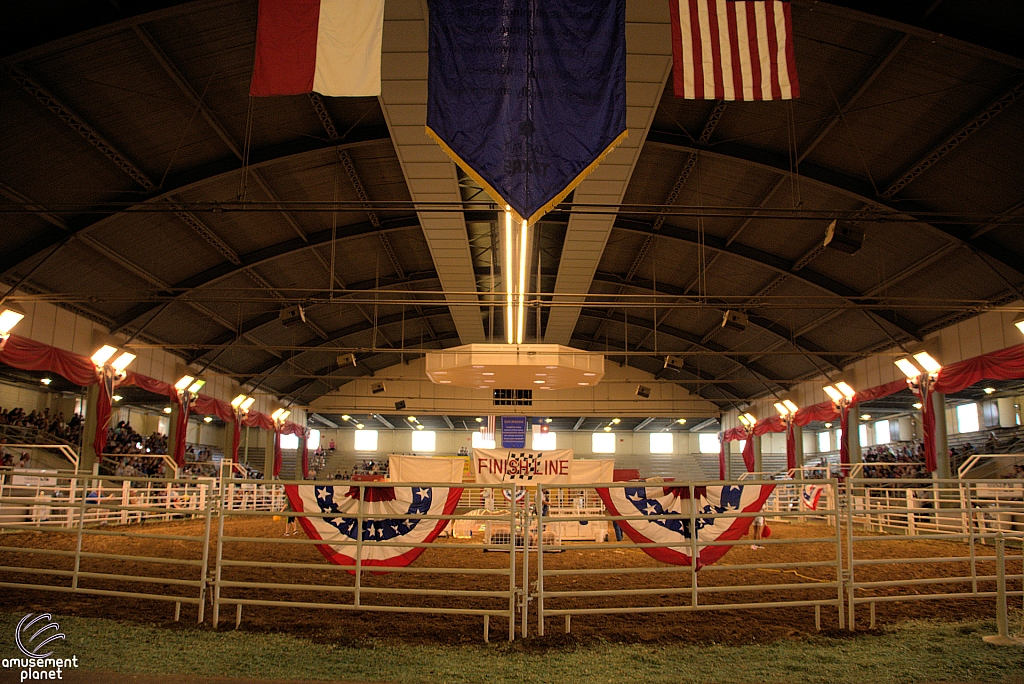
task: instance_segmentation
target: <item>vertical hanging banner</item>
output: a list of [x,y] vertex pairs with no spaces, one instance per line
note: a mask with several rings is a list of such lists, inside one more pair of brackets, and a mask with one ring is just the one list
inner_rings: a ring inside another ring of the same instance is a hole
[[800,96],[793,46],[790,0],[669,0],[672,27],[674,92],[677,97],[734,101],[750,101],[792,99]]
[[250,96],[292,95],[313,92],[328,96],[375,96],[381,93],[381,53],[383,29],[384,0],[260,0],[258,7],[256,47]]
[[625,0],[431,0],[429,7],[429,56],[427,133],[500,204],[510,206],[517,219],[533,222],[567,196],[626,135],[626,95]]
[[502,438],[501,442],[502,448],[510,449],[524,449],[526,445],[527,419],[525,416],[503,416],[501,419],[501,432]]

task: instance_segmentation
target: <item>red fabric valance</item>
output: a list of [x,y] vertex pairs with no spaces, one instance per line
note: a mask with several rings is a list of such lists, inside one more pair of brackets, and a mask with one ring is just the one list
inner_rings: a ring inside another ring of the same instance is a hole
[[932,386],[932,390],[948,394],[955,393],[983,380],[1011,380],[1024,378],[1024,344],[1022,344],[972,358],[944,367],[939,371],[937,380]]
[[0,354],[0,362],[17,369],[53,372],[73,383],[84,387],[95,384],[97,380],[95,365],[89,358],[22,337],[12,334]]
[[275,427],[274,422],[270,416],[256,411],[250,411],[242,418],[242,426],[249,427],[253,427],[269,431],[274,431]]
[[229,403],[224,401],[200,394],[191,402],[190,412],[199,415],[212,415],[227,423],[235,421],[235,414],[234,410]]

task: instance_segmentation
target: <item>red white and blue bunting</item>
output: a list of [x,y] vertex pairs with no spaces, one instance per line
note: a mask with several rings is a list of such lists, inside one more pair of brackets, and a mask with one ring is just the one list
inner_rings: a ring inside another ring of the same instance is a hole
[[[311,485],[289,485],[285,488],[292,510],[296,512],[337,513],[337,517],[299,517],[299,521],[309,538],[325,541],[316,547],[331,562],[341,565],[355,565],[358,548],[362,567],[404,567],[415,561],[426,548],[422,547],[395,545],[395,542],[431,543],[447,525],[449,520],[426,519],[411,516],[452,515],[464,490],[460,487],[365,487],[360,502],[360,486]],[[360,526],[357,515],[361,506],[364,517]]]
[[[617,521],[628,538],[637,544],[664,543],[670,546],[642,549],[650,556],[663,562],[678,565],[690,565],[694,547],[690,520],[691,509],[689,487],[673,487],[660,483],[638,483],[636,487],[613,488],[596,488],[611,516],[650,516],[649,520]],[[774,485],[744,485],[740,486],[712,486],[695,488],[696,503],[697,569],[715,562],[729,550],[730,546],[709,546],[709,542],[738,540],[746,534],[754,517],[701,517],[714,514],[759,512],[774,489]],[[674,514],[688,517],[672,519],[657,517]]]

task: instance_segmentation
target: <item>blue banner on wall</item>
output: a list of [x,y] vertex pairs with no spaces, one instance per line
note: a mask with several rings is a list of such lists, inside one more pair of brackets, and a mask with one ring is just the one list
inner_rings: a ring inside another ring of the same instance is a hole
[[526,436],[528,424],[528,417],[520,416],[503,416],[501,419],[502,448],[507,448],[522,449],[526,447]]
[[430,28],[427,131],[465,171],[499,202],[532,223],[565,197],[626,135],[626,97],[625,0],[430,0],[429,7]]

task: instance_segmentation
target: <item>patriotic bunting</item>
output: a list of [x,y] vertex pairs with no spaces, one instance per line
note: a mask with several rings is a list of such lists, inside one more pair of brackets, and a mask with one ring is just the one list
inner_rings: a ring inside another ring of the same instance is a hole
[[774,485],[713,486],[695,488],[696,502],[689,502],[689,487],[671,487],[664,484],[638,483],[637,487],[613,488],[598,488],[597,492],[612,516],[652,516],[649,520],[618,521],[619,526],[634,543],[669,543],[670,547],[642,549],[650,556],[663,562],[678,565],[690,565],[693,551],[693,533],[689,517],[674,519],[657,518],[653,516],[675,515],[690,516],[693,504],[697,506],[696,515],[697,569],[717,561],[729,550],[730,546],[708,546],[708,542],[737,540],[744,536],[753,521],[753,517],[724,517],[710,518],[701,516],[734,512],[752,513],[759,512],[774,489]]
[[[363,567],[404,567],[414,562],[425,549],[421,547],[390,545],[396,542],[431,543],[448,524],[449,520],[426,520],[414,516],[452,514],[462,494],[462,487],[367,487],[362,490],[365,498],[360,502],[360,487],[318,484],[314,485],[287,485],[285,489],[292,509],[297,512],[334,513],[339,515],[324,517],[298,517],[299,521],[309,538],[324,541],[316,547],[330,561],[339,565],[356,565],[357,541],[361,538],[361,563]],[[361,506],[364,517],[361,528],[356,516]]]

